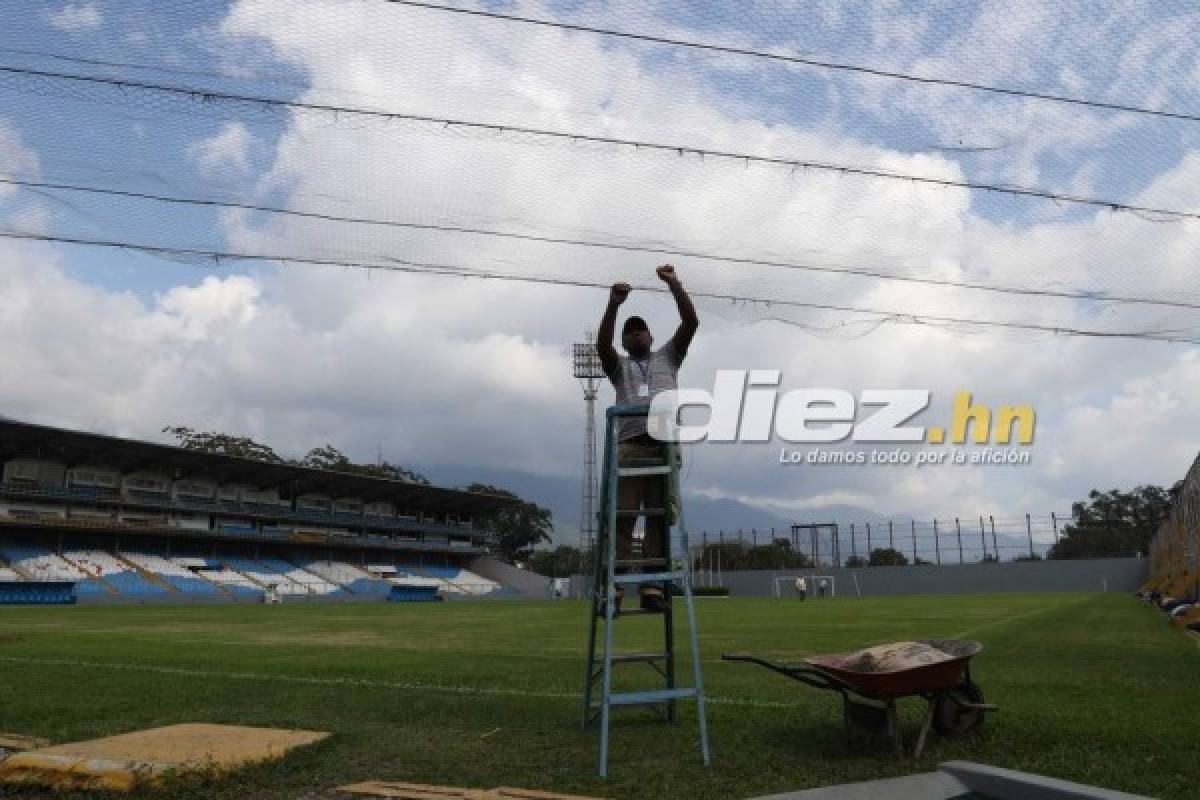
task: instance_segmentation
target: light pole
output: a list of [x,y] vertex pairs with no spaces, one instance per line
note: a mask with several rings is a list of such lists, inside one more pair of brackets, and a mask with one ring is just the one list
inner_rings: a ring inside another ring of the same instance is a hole
[[583,392],[586,407],[582,496],[580,527],[580,549],[590,553],[595,538],[597,490],[596,461],[596,433],[594,415],[595,402],[597,397],[599,380],[605,376],[594,342],[592,331],[586,331],[584,342],[573,344],[573,363],[574,377],[579,380]]

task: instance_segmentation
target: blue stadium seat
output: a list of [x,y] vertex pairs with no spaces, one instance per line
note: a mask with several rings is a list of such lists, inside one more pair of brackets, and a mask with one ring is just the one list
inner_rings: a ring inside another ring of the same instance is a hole
[[190,594],[207,595],[217,595],[221,593],[215,585],[205,579],[197,577],[188,577],[176,575],[160,575],[161,578],[168,582],[181,592]]
[[458,575],[461,570],[457,567],[451,567],[436,565],[423,565],[419,567],[413,567],[420,572],[429,576],[449,580],[454,580]]
[[412,586],[393,586],[388,596],[389,602],[426,602],[437,601],[439,597],[436,587]]
[[93,580],[84,580],[75,582],[75,593],[79,596],[109,596],[109,590],[103,586],[100,582]]
[[72,584],[68,582],[48,583],[14,582],[0,582],[0,604],[71,604],[76,602],[76,596],[72,589]]
[[349,592],[355,595],[366,596],[377,596],[384,597],[388,595],[392,587],[388,582],[381,580],[369,578],[358,578],[346,586]]
[[115,573],[107,573],[103,575],[103,579],[121,594],[138,595],[159,595],[166,594],[167,590],[161,586],[150,581],[134,570]]

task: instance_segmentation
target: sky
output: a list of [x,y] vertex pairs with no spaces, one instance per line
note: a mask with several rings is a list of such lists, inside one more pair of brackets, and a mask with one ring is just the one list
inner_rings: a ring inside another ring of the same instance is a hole
[[[779,369],[784,390],[924,389],[933,397],[917,424],[942,425],[957,390],[993,406],[1025,402],[1038,413],[1030,464],[994,466],[782,466],[783,441],[688,446],[685,490],[710,498],[732,498],[797,520],[834,504],[919,517],[1065,512],[1091,489],[1173,484],[1195,459],[1200,427],[1188,401],[1200,391],[1200,355],[1195,344],[934,322],[933,317],[1197,339],[1199,221],[926,182],[989,184],[1186,212],[1200,211],[1200,122],[1184,118],[1200,108],[1200,13],[1185,3],[454,3],[450,5],[908,74],[1174,113],[1135,113],[364,0],[240,0],[218,3],[82,1],[17,3],[0,10],[0,180],[0,200],[0,242],[0,415],[157,441],[168,424],[253,436],[292,456],[329,442],[361,461],[383,457],[419,470],[452,463],[573,477],[581,470],[583,395],[571,376],[570,345],[599,323],[608,284],[625,279],[637,286],[623,311],[646,317],[660,346],[678,322],[653,268],[668,259],[697,299],[701,327],[680,374],[681,386],[711,389],[718,369]],[[768,163],[758,157],[919,176],[911,181]],[[170,196],[302,211],[310,217],[163,201]],[[538,135],[535,129],[681,147],[680,151]],[[141,244],[143,250],[30,241],[34,236]],[[464,270],[501,273],[535,282],[463,277]],[[109,194],[48,188],[45,183],[102,189]]]

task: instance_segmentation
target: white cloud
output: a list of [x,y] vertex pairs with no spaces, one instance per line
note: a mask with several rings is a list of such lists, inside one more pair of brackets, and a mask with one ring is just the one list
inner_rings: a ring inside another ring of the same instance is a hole
[[[0,334],[13,343],[0,389],[13,415],[146,436],[173,422],[254,435],[294,454],[327,440],[362,458],[382,444],[389,457],[414,466],[452,461],[573,475],[579,460],[581,397],[570,376],[566,346],[599,320],[603,291],[296,266],[208,278],[147,300],[75,283],[38,249],[0,250]],[[468,223],[522,232],[659,244],[830,264],[870,264],[907,274],[1008,284],[1172,292],[1192,273],[1197,254],[1188,228],[1106,213],[1018,228],[981,219],[968,192],[579,144],[541,146],[529,137],[296,113],[275,140],[257,190],[295,206],[419,223]],[[1093,342],[892,324],[863,339],[821,338],[761,318],[773,315],[822,328],[854,315],[777,307],[785,300],[1053,324],[1147,324],[1158,321],[1144,311],[1110,308],[680,259],[680,273],[691,288],[772,298],[772,310],[701,301],[702,326],[682,379],[708,387],[715,369],[732,366],[780,368],[790,386],[933,388],[942,414],[949,393],[967,387],[988,403],[1033,402],[1043,417],[1032,468],[915,470],[782,468],[775,445],[692,449],[688,483],[712,495],[798,512],[837,502],[921,515],[1060,509],[1093,485],[1171,480],[1200,431],[1178,399],[1154,393],[1158,384],[1187,385],[1195,363],[1166,345]],[[873,145],[834,125],[805,128],[760,122],[755,97],[731,106],[698,70],[574,33],[521,28],[505,39],[480,22],[366,4],[243,1],[234,6],[223,28],[228,35],[264,41],[317,86],[342,87],[374,106],[551,128],[583,127],[622,137],[689,141],[712,148],[816,157],[958,179],[962,168],[944,155],[912,155]],[[653,256],[228,213],[222,227],[234,249],[345,259],[426,261],[602,282],[626,277],[652,286]],[[188,151],[203,176],[248,176],[269,144],[232,120]],[[1148,195],[1189,203],[1200,165],[1186,157],[1147,190]],[[661,343],[676,319],[668,298],[637,292],[626,310],[647,316]],[[1127,407],[1147,406],[1149,420],[1111,441],[1100,435]],[[919,53],[925,29],[916,22],[878,46]],[[1047,119],[1026,109],[994,123],[1002,134]],[[1079,133],[1079,147],[1110,134],[1108,130]],[[1036,171],[1036,152],[1010,169]],[[328,98],[315,88],[302,99]]]
[[[688,492],[711,499],[732,499],[748,505],[764,508],[784,514],[816,510],[835,505],[844,505],[871,508],[876,498],[871,494],[846,490],[836,490],[818,494],[813,494],[794,499],[786,499],[775,496],[762,496],[750,494],[731,494],[716,487],[689,488]],[[792,467],[797,470],[804,467]]]
[[242,175],[248,172],[250,168],[251,149],[254,144],[254,137],[244,123],[236,120],[224,122],[219,131],[210,137],[194,143],[188,147],[188,155],[195,160],[199,172],[206,177],[217,177],[230,174]]
[[224,280],[211,276],[205,278],[198,287],[176,286],[165,293],[158,302],[162,312],[182,322],[182,334],[187,338],[194,341],[209,339],[214,326],[226,326],[244,327],[254,319],[257,310],[255,302],[260,292],[259,286],[250,278],[243,276],[233,276]]
[[57,11],[47,13],[46,18],[52,26],[64,32],[75,33],[98,29],[103,23],[103,14],[98,4],[94,2],[69,3]]
[[[1016,228],[988,223],[972,214],[968,192],[883,182],[598,148],[533,145],[526,139],[389,124],[340,128],[301,114],[280,141],[264,188],[288,187],[299,204],[329,196],[392,219],[461,222],[562,235],[599,235],[635,242],[686,243],[688,247],[832,263],[874,263],[930,277],[1058,288],[1122,285],[1135,254],[1148,248],[1173,255],[1132,284],[1140,290],[1170,289],[1194,264],[1184,231],[1102,212],[1082,222]],[[840,161],[951,178],[962,177],[956,164],[940,156],[910,156],[866,145],[843,132],[761,125],[744,114],[753,104],[725,108],[695,71],[643,63],[636,53],[585,37],[542,30],[500,41],[475,24],[361,8],[351,23],[301,26],[280,17],[291,12],[271,1],[237,5],[226,24],[227,32],[264,37],[284,59],[304,68],[317,86],[352,86],[377,106],[558,129],[584,120],[617,137],[686,140],[714,148],[763,153],[819,153]],[[684,379],[710,386],[712,368],[733,365],[779,367],[797,384],[857,388],[929,386],[945,398],[958,388],[971,388],[991,402],[1033,401],[1050,426],[1083,391],[1109,391],[1114,361],[1136,374],[1155,374],[1171,352],[1162,345],[1100,345],[992,332],[978,338],[932,328],[889,327],[886,334],[828,344],[776,326],[741,324],[776,312],[701,303],[704,323]],[[882,510],[973,509],[1011,499],[1063,509],[1082,471],[1045,486],[1030,478],[1040,470],[962,469],[938,472],[790,471],[772,464],[773,447],[697,451],[691,478],[696,484],[775,507],[811,507],[813,498],[868,498]],[[1104,310],[1114,321],[1092,319],[1073,301],[1031,302],[1011,296],[748,269],[685,259],[679,268],[690,286],[742,294],[1045,324],[1149,324],[1151,316],[1130,307]],[[232,218],[231,237],[248,248],[287,248],[349,258],[405,257],[532,273],[541,261],[599,281],[643,269],[629,256],[392,232],[350,237],[348,229],[308,224],[249,227]],[[598,315],[600,293],[554,307],[496,303],[471,334],[499,327],[565,343]],[[466,305],[461,314],[435,297],[415,319],[469,318],[488,296],[535,297],[529,289],[464,284],[453,295]],[[393,294],[385,282],[369,300],[322,283],[321,301],[312,316],[334,325]],[[651,318],[658,331],[672,323],[670,305],[656,300]],[[837,320],[828,314],[779,310],[777,314],[820,324]],[[1165,179],[1186,187],[1192,167],[1185,160]],[[407,41],[408,60],[400,64],[384,55]],[[571,438],[570,426],[545,433],[538,442]],[[319,18],[331,8],[319,3],[304,10]],[[439,59],[448,50],[458,54],[451,70]],[[331,30],[349,38],[338,46],[328,41]],[[334,57],[356,43],[354,60]],[[338,194],[340,186],[355,186],[356,198]],[[1064,363],[1069,363],[1070,387],[1062,389]],[[906,41],[917,42],[920,26],[913,26]]]
[[566,358],[555,350],[508,334],[465,338],[455,335],[453,319],[441,324],[396,322],[421,307],[424,297],[445,288],[437,279],[418,279],[421,291],[397,307],[393,301],[365,308],[333,330],[306,330],[286,307],[264,298],[264,284],[247,276],[207,277],[194,286],[179,286],[148,303],[128,294],[85,286],[67,277],[41,246],[0,245],[0,334],[12,340],[0,386],[8,416],[139,436],[156,436],[160,427],[176,423],[249,433],[294,454],[329,440],[363,457],[380,442],[395,459],[417,464],[473,461],[507,466],[518,452],[529,468],[548,472],[566,453],[552,446],[544,459],[531,458],[527,443],[538,441],[543,423],[560,424],[576,392],[554,377],[564,374]]
[[[31,179],[40,176],[40,161],[36,152],[25,145],[19,132],[1,116],[0,119],[0,177],[5,178]],[[17,192],[17,187],[8,183],[0,183],[0,202],[10,198]]]

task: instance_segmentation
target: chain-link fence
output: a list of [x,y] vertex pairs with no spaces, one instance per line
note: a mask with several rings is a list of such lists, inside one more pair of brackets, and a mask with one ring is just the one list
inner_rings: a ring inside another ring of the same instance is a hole
[[694,560],[701,569],[723,570],[808,568],[814,566],[847,567],[892,566],[928,564],[956,564],[1043,559],[1060,538],[1065,523],[1071,522],[1071,515],[1054,512],[1048,514],[998,518],[993,515],[925,520],[906,519],[869,522],[806,522],[783,528],[704,531],[690,536]]

